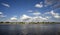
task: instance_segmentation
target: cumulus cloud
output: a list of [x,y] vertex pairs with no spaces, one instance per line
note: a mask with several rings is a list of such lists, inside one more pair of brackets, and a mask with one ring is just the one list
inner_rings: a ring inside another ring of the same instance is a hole
[[49,11],[51,12],[46,12],[43,14],[55,14],[53,10]]
[[59,13],[56,13],[52,10],[50,13],[56,18],[60,18],[60,17]]
[[53,16],[56,18],[60,18],[60,16],[58,15]]
[[0,12],[0,16],[1,15],[4,13]]
[[31,16],[28,16],[24,14],[23,14],[21,19],[31,18],[29,17]]
[[41,20],[42,21],[43,20],[47,20],[47,19],[41,16],[37,17],[34,17],[36,21]]
[[45,20],[47,20],[51,18],[52,17],[45,16],[47,17],[44,17],[40,16],[40,19]]
[[51,18],[51,16],[47,16],[44,18],[49,19]]
[[12,22],[16,22],[17,21],[17,17],[15,16],[14,16],[10,18],[11,23]]
[[28,12],[33,12],[33,10],[28,10]]
[[2,5],[6,7],[10,7],[10,5],[6,3],[1,3]]
[[0,18],[6,17],[6,15],[4,15],[1,11],[0,13]]
[[42,13],[38,12],[34,12],[33,15],[40,15]]
[[35,7],[40,8],[44,7],[43,6],[42,2],[39,3],[41,4],[36,4]]
[[20,18],[21,21],[27,21],[32,17],[25,15],[27,14],[23,14]]
[[50,12],[46,12],[45,14],[50,14],[55,18],[60,18],[60,14],[59,13],[55,13],[52,9]]
[[36,22],[44,21],[49,19],[51,18],[47,16],[45,17],[39,16],[35,16],[31,17],[33,16],[28,16],[25,14],[23,14],[20,18],[21,21],[24,22],[33,22],[31,21]]

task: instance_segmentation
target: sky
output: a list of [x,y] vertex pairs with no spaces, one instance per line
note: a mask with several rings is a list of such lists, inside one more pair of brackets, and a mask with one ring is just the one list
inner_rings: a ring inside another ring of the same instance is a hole
[[10,22],[14,21],[25,22],[29,22],[33,21],[34,22],[39,22],[37,21],[41,22],[43,21],[48,22],[48,21],[51,22],[60,22],[60,0],[0,0],[0,21],[12,21]]

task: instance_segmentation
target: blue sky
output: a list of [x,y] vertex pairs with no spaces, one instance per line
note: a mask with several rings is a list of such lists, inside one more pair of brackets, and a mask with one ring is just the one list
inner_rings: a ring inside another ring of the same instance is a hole
[[[36,18],[37,20],[40,21],[42,20],[42,21],[55,21],[56,22],[56,21],[60,21],[60,0],[0,0],[0,21],[10,21],[10,20],[17,20],[17,21],[21,21],[22,20],[23,21],[23,20],[26,20],[27,21],[29,20],[30,21],[30,19],[35,18],[35,20],[34,21],[36,21]],[[41,20],[39,20],[37,19],[38,17],[38,15]],[[28,18],[29,18],[29,19]],[[45,20],[46,19],[46,20]],[[32,21],[32,20],[31,20]]]

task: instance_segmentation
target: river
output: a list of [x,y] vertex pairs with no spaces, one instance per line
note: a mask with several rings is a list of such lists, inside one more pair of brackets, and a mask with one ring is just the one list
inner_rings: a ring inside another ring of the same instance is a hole
[[60,35],[60,24],[0,24],[0,35]]

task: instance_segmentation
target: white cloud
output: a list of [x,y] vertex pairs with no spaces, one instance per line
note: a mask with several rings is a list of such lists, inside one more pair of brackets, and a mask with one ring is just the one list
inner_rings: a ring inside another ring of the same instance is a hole
[[59,13],[56,13],[52,10],[50,13],[56,18],[60,18],[60,17]]
[[43,14],[51,14],[55,15],[54,11],[52,9],[50,12],[46,12]]
[[49,18],[40,16],[36,16],[31,18],[33,19],[30,21],[37,22],[48,21],[48,19],[51,19]]
[[28,16],[24,14],[23,14],[21,18],[22,19],[26,19],[31,17],[29,16]]
[[0,13],[0,18],[6,17],[6,15],[4,15],[1,11]]
[[34,12],[32,10],[28,10],[28,12]]
[[11,20],[17,20],[17,17],[14,16],[9,19]]
[[4,13],[0,12],[0,16],[1,15]]
[[59,13],[55,13],[52,9],[50,12],[46,12],[45,14],[50,14],[55,18],[60,18],[60,14]]
[[31,17],[26,15],[27,14],[23,14],[20,18],[20,20],[24,22],[25,21],[27,21],[28,23],[29,19],[31,19]]
[[40,19],[45,20],[51,19],[48,17],[44,17],[40,16]]
[[18,21],[17,16],[12,16],[14,17],[11,17],[4,21],[7,22],[17,22]]
[[60,18],[60,16],[58,15],[53,16],[56,18]]
[[34,12],[33,15],[37,15],[37,16],[41,14],[40,12]]
[[1,3],[3,6],[10,7],[10,5],[5,3]]
[[40,8],[44,7],[43,6],[42,2],[39,3],[41,4],[36,4],[35,7]]
[[0,18],[6,17],[6,15],[0,15]]
[[44,18],[50,19],[51,17],[52,16],[47,16]]
[[33,22],[31,21],[36,22],[40,21],[38,22],[43,21],[50,19],[50,17],[46,17],[38,16],[33,16],[35,17],[28,16],[25,14],[23,14],[20,18],[21,21],[24,22]]

